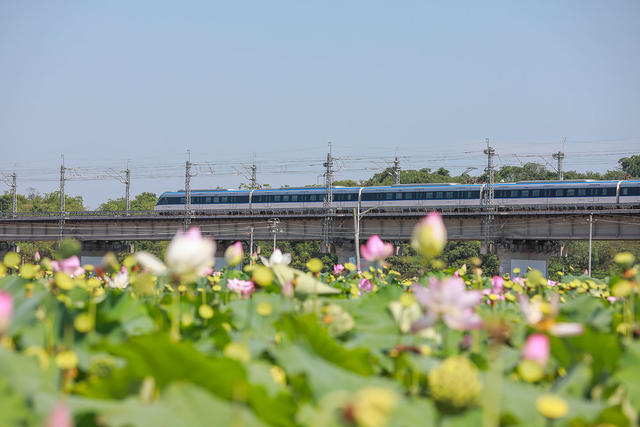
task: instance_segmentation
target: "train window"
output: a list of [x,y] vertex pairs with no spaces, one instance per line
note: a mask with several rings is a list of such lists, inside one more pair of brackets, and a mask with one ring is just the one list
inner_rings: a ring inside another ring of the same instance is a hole
[[443,197],[443,192],[436,192],[435,194],[435,198],[438,199],[442,199]]
[[309,194],[309,201],[316,201],[316,196],[315,194],[311,194],[310,196]]
[[567,194],[566,192],[567,197],[574,197],[575,193],[575,189],[567,189]]
[[580,196],[586,196],[586,189],[583,188],[579,188],[577,191],[577,195]]
[[540,190],[532,190],[532,197],[541,197]]
[[621,195],[626,195],[624,196],[628,195],[629,191],[629,189],[628,188],[624,188],[622,189],[621,190]]
[[562,189],[556,189],[554,195],[556,197],[563,197],[564,193],[564,190]]
[[386,192],[385,198],[386,196],[386,200],[392,200],[393,198],[393,193],[388,192],[387,194]]
[[297,202],[298,200],[298,195],[291,195],[291,201],[293,202]]
[[282,197],[282,201],[284,202],[288,202],[290,197],[289,195],[283,195]]
[[247,195],[236,196],[236,203],[248,203],[249,201],[249,196]]
[[529,192],[530,194],[529,190],[521,190],[521,197],[524,198],[530,197],[529,196]]
[[427,192],[426,195],[426,199],[433,199],[434,197],[434,193],[432,192]]
[[226,196],[221,196],[220,198],[220,202],[223,203],[228,203],[228,197]]
[[274,202],[280,202],[281,200],[281,196],[279,195],[275,195],[274,198]]
[[401,200],[403,198],[403,194],[399,192],[395,194],[396,201],[397,200]]
[[445,199],[453,199],[453,197],[454,193],[452,192],[446,192],[445,195]]
[[511,190],[510,195],[511,198],[518,198],[519,196],[519,190]]

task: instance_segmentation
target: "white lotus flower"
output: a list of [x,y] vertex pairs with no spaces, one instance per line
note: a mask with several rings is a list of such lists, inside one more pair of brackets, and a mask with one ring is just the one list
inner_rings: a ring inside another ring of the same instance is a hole
[[166,265],[162,261],[152,254],[148,252],[142,251],[140,252],[136,252],[134,256],[137,261],[143,268],[147,270],[151,273],[155,275],[162,275],[166,273],[167,269]]
[[269,267],[273,267],[275,265],[290,265],[292,258],[290,253],[284,254],[279,249],[275,249],[267,262],[266,257],[260,256],[261,260],[265,266]]
[[203,238],[198,227],[192,227],[185,233],[179,231],[175,236],[167,249],[166,256],[166,262],[171,272],[180,276],[187,280],[206,275],[210,270],[214,262],[214,257],[216,245],[211,239]]
[[123,289],[127,287],[129,283],[129,275],[125,267],[123,266],[120,272],[115,275],[112,279],[107,279],[107,285],[112,288]]

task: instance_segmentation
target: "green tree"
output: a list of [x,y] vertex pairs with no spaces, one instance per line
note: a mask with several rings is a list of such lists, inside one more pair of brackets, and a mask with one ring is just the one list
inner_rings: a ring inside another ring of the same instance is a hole
[[640,155],[634,155],[630,157],[621,158],[618,162],[623,172],[634,178],[640,178]]
[[[131,211],[147,211],[154,210],[154,208],[158,198],[155,193],[148,192],[144,192],[137,195],[131,202]],[[100,211],[124,211],[126,207],[126,202],[124,196],[116,199],[110,199],[106,202],[101,204],[98,209]]]

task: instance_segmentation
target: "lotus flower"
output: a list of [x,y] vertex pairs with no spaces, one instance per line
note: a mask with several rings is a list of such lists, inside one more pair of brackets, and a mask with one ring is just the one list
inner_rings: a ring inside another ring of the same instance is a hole
[[40,253],[38,252],[40,251],[36,251],[34,255],[34,261],[36,262],[40,261],[41,257]]
[[255,287],[253,281],[244,281],[239,279],[234,278],[228,280],[227,285],[228,289],[235,292],[240,294],[244,298],[248,298],[255,291]]
[[483,323],[481,317],[474,312],[475,307],[482,300],[482,293],[478,291],[467,291],[464,281],[459,278],[450,278],[442,282],[431,276],[429,289],[417,284],[412,285],[412,290],[417,301],[426,308],[426,313],[412,325],[412,330],[416,331],[433,325],[438,319],[442,319],[450,328],[461,330],[467,330],[479,328]]
[[6,292],[0,292],[0,336],[2,336],[8,329],[12,319],[13,313],[13,299],[12,295]]
[[166,273],[167,269],[166,265],[162,261],[152,254],[144,251],[136,252],[134,256],[139,264],[145,269],[155,275],[162,275]]
[[333,270],[335,275],[341,274],[344,270],[345,269],[344,265],[340,264],[337,264],[333,266]]
[[80,259],[75,255],[68,258],[55,261],[51,261],[51,265],[54,272],[63,272],[71,276],[77,276],[82,274],[86,271],[80,266]]
[[553,335],[560,337],[578,335],[584,331],[583,325],[579,323],[564,323],[556,322],[559,308],[559,298],[558,294],[554,294],[549,303],[538,297],[529,300],[526,295],[519,295],[519,301],[520,309],[528,324],[536,328],[541,331],[546,331]]
[[121,270],[111,279],[107,279],[107,285],[112,288],[123,289],[127,287],[129,283],[129,275],[127,271],[126,267],[122,266]]
[[71,411],[69,407],[63,402],[58,402],[51,413],[49,415],[46,422],[46,427],[73,427],[73,421]]
[[372,286],[371,282],[367,279],[365,278],[361,278],[363,279],[360,279],[358,286],[359,289],[364,291],[369,292],[372,290]]
[[273,252],[268,261],[264,256],[259,256],[264,265],[268,267],[272,267],[275,265],[289,265],[291,261],[291,254],[287,253],[288,254],[282,254],[281,250],[276,248]]
[[369,261],[374,262],[382,262],[393,254],[393,244],[389,243],[385,243],[376,235],[372,235],[368,240],[366,244],[361,246],[361,253],[364,258]]
[[243,249],[242,247],[242,243],[238,241],[234,244],[228,247],[225,252],[224,256],[226,261],[231,267],[235,267],[237,265],[241,262],[244,255]]
[[540,333],[534,333],[528,337],[522,349],[522,356],[524,359],[531,360],[540,364],[541,365],[545,365],[549,359],[550,351],[550,342],[547,335]]
[[214,261],[215,244],[212,240],[202,237],[200,230],[196,227],[192,227],[185,233],[180,231],[175,235],[167,249],[166,256],[166,261],[171,272],[180,276],[186,281],[192,280],[206,275]]
[[445,247],[447,240],[446,230],[441,215],[434,210],[421,220],[415,227],[412,235],[411,246],[424,256],[431,258],[436,257]]

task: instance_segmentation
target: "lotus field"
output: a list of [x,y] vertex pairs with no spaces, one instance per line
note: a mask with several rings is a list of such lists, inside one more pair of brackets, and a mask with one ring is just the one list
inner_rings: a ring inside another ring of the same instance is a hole
[[370,266],[359,272],[354,264],[323,266],[319,259],[309,259],[305,272],[289,267],[290,256],[277,250],[267,259],[256,259],[241,268],[244,252],[241,242],[229,247],[224,255],[230,267],[214,269],[215,242],[193,228],[174,237],[163,260],[141,251],[119,262],[113,254],[105,257],[102,266],[79,265],[77,241],[62,241],[55,260],[38,259],[28,264],[15,253],[6,254],[0,267],[0,426],[299,426],[552,426],[637,426],[640,403],[640,346],[637,309],[640,269],[630,253],[618,253],[606,279],[567,275],[559,282],[547,280],[538,270],[516,272],[513,276],[484,277],[480,261],[455,271],[438,259],[447,237],[440,215],[432,213],[415,226],[412,244],[432,272],[418,278],[404,278],[384,264],[394,248],[373,235],[361,249]]

